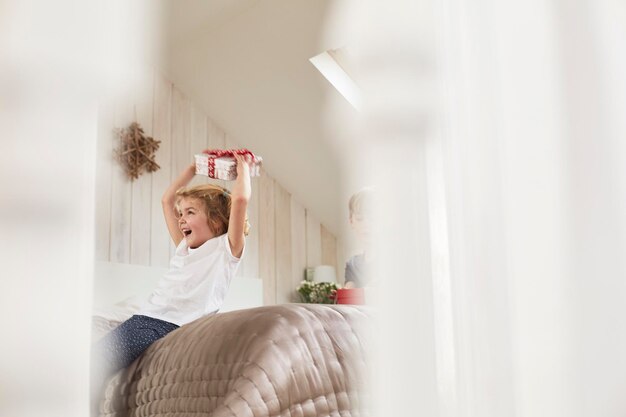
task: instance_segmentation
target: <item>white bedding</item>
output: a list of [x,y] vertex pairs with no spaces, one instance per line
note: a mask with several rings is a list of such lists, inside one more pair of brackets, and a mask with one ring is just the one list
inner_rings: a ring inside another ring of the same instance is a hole
[[[95,274],[93,308],[93,340],[98,338],[116,324],[126,320],[138,310],[142,303],[149,295],[162,275],[166,272],[166,268],[97,261],[95,265]],[[248,308],[263,306],[262,281],[258,278],[235,277],[232,281],[226,298],[220,312],[224,312]]]

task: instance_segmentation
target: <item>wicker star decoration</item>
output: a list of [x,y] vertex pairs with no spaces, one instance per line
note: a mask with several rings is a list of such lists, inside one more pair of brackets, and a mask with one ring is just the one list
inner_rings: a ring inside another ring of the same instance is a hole
[[132,122],[129,127],[117,130],[117,134],[120,140],[120,145],[115,151],[116,158],[120,163],[124,170],[131,180],[137,179],[143,172],[154,172],[161,167],[155,162],[155,153],[159,147],[160,141],[154,139],[146,135],[138,123]]

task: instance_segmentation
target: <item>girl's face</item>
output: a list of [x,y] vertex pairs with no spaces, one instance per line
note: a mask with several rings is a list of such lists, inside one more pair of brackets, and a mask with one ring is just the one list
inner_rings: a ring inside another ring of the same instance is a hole
[[183,234],[189,248],[196,248],[215,236],[209,225],[208,219],[204,209],[203,201],[192,198],[182,198],[179,202],[178,206],[179,210],[179,221],[178,219],[179,228]]

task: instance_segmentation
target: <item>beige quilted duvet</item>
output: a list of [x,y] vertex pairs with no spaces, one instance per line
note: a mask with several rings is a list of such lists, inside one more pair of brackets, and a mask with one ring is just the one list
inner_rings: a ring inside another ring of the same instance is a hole
[[367,407],[366,382],[368,370],[366,366],[368,310],[353,306],[289,304],[236,311],[205,317],[178,329],[155,343],[135,362],[110,380],[101,409],[102,416],[150,416],[275,417],[368,416]]

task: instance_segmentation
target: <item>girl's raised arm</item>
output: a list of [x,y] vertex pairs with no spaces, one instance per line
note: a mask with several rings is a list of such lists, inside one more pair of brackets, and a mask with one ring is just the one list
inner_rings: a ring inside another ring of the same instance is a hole
[[163,211],[167,227],[171,237],[177,247],[184,237],[178,226],[178,214],[175,207],[176,199],[176,191],[182,187],[187,185],[195,175],[195,164],[191,164],[183,170],[179,176],[172,182],[163,195],[162,202]]
[[251,193],[249,165],[245,157],[241,155],[234,155],[237,162],[237,176],[235,184],[232,189],[231,194],[231,207],[229,219],[228,237],[232,254],[236,257],[241,257],[245,242],[245,234],[244,236],[246,217],[246,212]]

